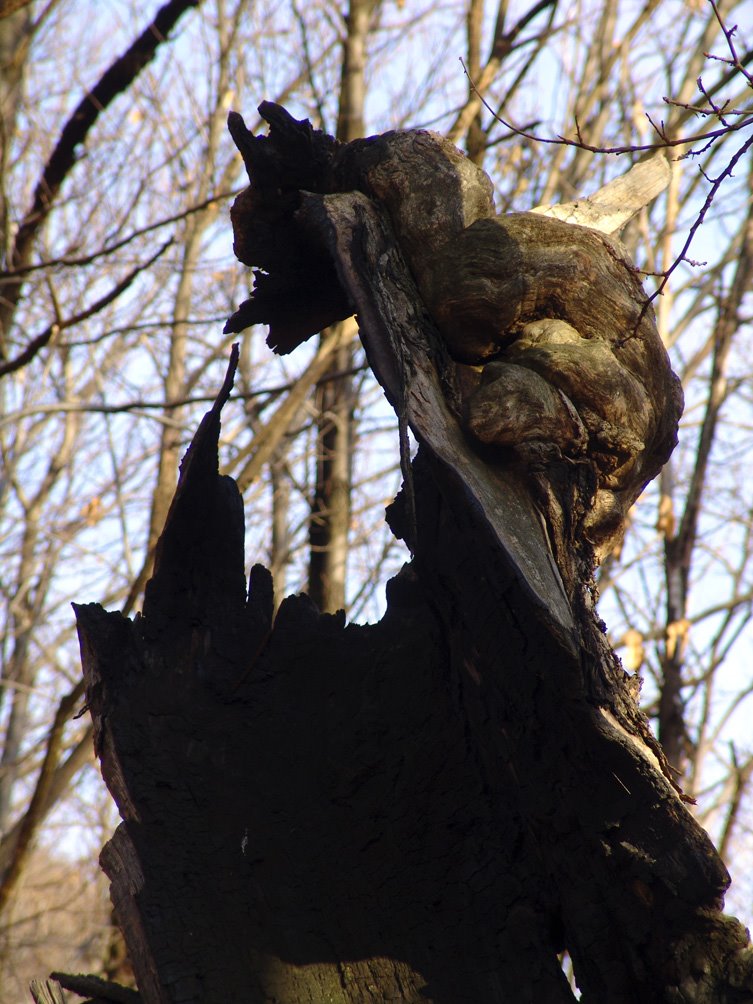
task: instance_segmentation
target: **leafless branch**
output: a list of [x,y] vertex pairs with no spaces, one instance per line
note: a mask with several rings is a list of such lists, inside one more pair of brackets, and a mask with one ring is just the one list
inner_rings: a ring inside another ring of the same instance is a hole
[[712,59],[717,59],[732,67],[746,78],[751,85],[753,85],[753,76],[745,68],[742,61],[738,55],[733,39],[737,31],[737,25],[728,28],[719,11],[718,6],[715,0],[710,0],[710,4],[726,40],[730,52],[731,58],[717,57],[707,53],[707,58]]
[[723,859],[727,859],[731,841],[740,813],[744,796],[753,776],[753,756],[748,757],[740,764],[734,744],[730,744],[733,776],[733,790],[728,809],[718,848],[719,852]]
[[84,310],[66,319],[58,319],[47,327],[38,335],[32,338],[26,348],[13,359],[0,365],[0,377],[19,370],[28,363],[61,331],[84,321],[95,315],[118,298],[123,292],[129,288],[135,279],[158,259],[173,242],[172,236],[145,262],[133,269],[121,280],[105,294]]
[[[216,398],[215,393],[207,395],[189,395],[169,400],[156,400],[136,399],[115,404],[69,401],[63,401],[47,405],[41,404],[15,411],[0,418],[0,427],[17,424],[20,420],[33,416],[72,413],[112,415],[129,413],[134,414],[143,413],[143,417],[151,417],[163,422],[164,416],[149,416],[147,412],[156,411],[167,412],[194,405],[199,405],[213,402]],[[261,411],[275,400],[288,393],[297,386],[297,380],[286,383],[244,392],[234,391],[228,400],[247,401],[265,398],[264,403],[260,407]],[[365,372],[369,367],[364,364],[343,370],[333,371],[322,378],[319,382],[332,381]]]
[[[171,30],[186,11],[199,5],[202,0],[168,0],[151,23],[121,56],[112,63],[89,92],[82,99],[67,121],[37,183],[32,203],[20,224],[7,262],[9,269],[16,270],[29,264],[32,248],[37,235],[48,216],[64,181],[76,162],[76,151],[83,143],[102,112],[133,83],[135,79],[154,57],[159,47],[167,38]],[[4,339],[21,293],[21,283],[17,280],[6,287],[0,309],[0,339]],[[4,353],[4,345],[0,343],[0,358]]]
[[687,253],[715,198],[724,180],[732,176],[734,169],[742,158],[753,145],[753,135],[751,135],[733,155],[718,176],[713,179],[704,174],[710,184],[710,187],[703,205],[690,228],[682,248],[672,264],[662,274],[663,278],[658,287],[649,299],[653,299],[663,291],[670,277],[682,262],[693,265],[699,264],[687,258]]
[[753,125],[753,114],[745,113],[746,117],[737,123],[726,125],[717,129],[676,138],[671,137],[667,134],[663,123],[656,123],[647,115],[648,120],[660,138],[657,142],[650,143],[607,146],[590,144],[583,140],[578,122],[576,120],[576,139],[571,139],[561,135],[550,137],[540,135],[517,126],[498,115],[479,91],[468,73],[465,63],[461,57],[460,62],[472,88],[484,106],[495,119],[513,134],[539,144],[571,147],[593,153],[614,155],[631,154],[688,146],[701,141],[713,141],[725,137],[731,133],[745,129]]
[[73,690],[61,699],[48,736],[46,752],[33,795],[24,816],[15,845],[13,857],[0,878],[0,916],[16,887],[29,853],[34,835],[44,815],[44,808],[58,765],[62,748],[64,728],[70,719],[84,692],[83,679]]
[[208,198],[182,211],[163,218],[156,222],[135,230],[121,239],[111,244],[107,244],[88,255],[74,256],[63,256],[32,263],[17,269],[11,269],[3,273],[3,279],[23,277],[32,273],[58,267],[70,268],[88,266],[121,250],[135,240],[201,212],[214,204],[236,197],[242,189],[215,193]]

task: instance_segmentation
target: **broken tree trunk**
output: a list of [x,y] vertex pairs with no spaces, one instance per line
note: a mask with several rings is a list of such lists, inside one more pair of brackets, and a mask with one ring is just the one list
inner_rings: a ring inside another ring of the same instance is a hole
[[568,950],[583,1000],[611,1004],[751,1000],[753,961],[743,926],[721,913],[728,876],[708,838],[688,811],[636,703],[636,687],[609,649],[592,603],[593,554],[613,542],[626,507],[667,457],[674,440],[680,398],[639,285],[618,246],[592,231],[541,217],[494,218],[489,187],[457,152],[430,134],[395,134],[341,146],[265,104],[271,137],[249,137],[236,117],[232,131],[251,170],[252,184],[233,209],[239,257],[261,269],[255,295],[229,325],[271,321],[271,341],[288,349],[321,326],[355,309],[370,362],[404,427],[408,422],[421,446],[387,518],[414,556],[387,588],[387,613],[377,626],[346,625],[342,616],[321,615],[305,596],[287,597],[273,621],[270,574],[256,565],[245,587],[242,502],[233,482],[218,473],[219,412],[230,394],[233,371],[186,455],[141,615],[132,621],[93,605],[76,607],[86,681],[102,771],[124,820],[101,855],[144,1003],[429,1001],[438,1004],[574,1001],[559,959]]

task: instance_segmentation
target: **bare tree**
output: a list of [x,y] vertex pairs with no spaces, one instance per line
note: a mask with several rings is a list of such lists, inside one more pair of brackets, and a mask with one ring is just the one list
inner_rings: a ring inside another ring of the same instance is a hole
[[[275,7],[232,2],[140,7],[127,3],[107,11],[87,0],[5,5],[0,20],[2,67],[3,360],[0,364],[0,594],[2,598],[0,721],[2,740],[0,871],[11,887],[24,870],[17,848],[56,842],[49,825],[99,795],[86,717],[72,719],[82,702],[68,598],[96,599],[130,613],[140,608],[155,541],[190,433],[221,377],[230,338],[220,330],[249,285],[231,254],[227,210],[240,184],[240,163],[221,124],[230,105],[249,111],[263,98],[283,100],[295,114],[335,131],[349,23],[327,6],[288,1]],[[733,162],[749,136],[751,50],[743,4],[581,3],[574,10],[553,2],[512,7],[478,0],[403,4],[386,0],[370,14],[363,75],[365,132],[424,125],[450,136],[495,180],[498,210],[519,210],[582,199],[667,142],[672,174],[668,190],[627,225],[621,234],[652,292],[679,260],[655,307],[660,334],[682,379],[688,405],[671,466],[634,506],[622,546],[605,558],[599,574],[600,609],[626,666],[644,676],[643,702],[734,877],[731,899],[741,911],[749,898],[745,850],[750,830],[750,742],[746,732],[751,598],[749,456],[750,283],[745,284],[750,208],[749,147]],[[327,374],[346,374],[348,408],[356,414],[357,449],[339,451],[349,488],[345,592],[330,604],[375,621],[385,609],[384,584],[406,557],[382,518],[400,483],[396,421],[353,342],[355,326],[346,320],[338,336],[279,357],[268,351],[260,326],[242,333],[236,404],[227,408],[221,443],[222,469],[236,478],[248,507],[247,554],[272,559],[291,593],[308,587],[319,424],[312,389]],[[710,193],[715,195],[689,248],[682,250]],[[597,154],[595,148],[624,150],[619,156]]]
[[[319,429],[316,448],[316,470],[309,535],[310,551],[308,593],[321,609],[330,612],[346,608],[347,559],[351,518],[352,472],[356,436],[354,386],[350,372],[354,358],[350,345],[344,345],[335,355],[334,366],[317,386],[316,401]],[[380,0],[350,0],[345,23],[336,135],[340,141],[349,142],[364,135],[365,75],[367,59],[367,45],[372,23],[380,8]],[[322,338],[337,337],[337,332],[324,332]]]
[[[239,494],[217,463],[220,415],[231,391],[238,347],[215,405],[205,416],[186,456],[139,621],[93,604],[76,607],[98,756],[123,820],[102,856],[144,1001],[309,1000],[574,1001],[558,959],[567,950],[584,997],[619,1002],[745,1000],[753,987],[753,954],[745,927],[720,911],[729,877],[707,836],[684,806],[671,766],[636,705],[638,689],[612,654],[593,606],[594,557],[615,547],[626,512],[675,447],[682,397],[639,279],[621,248],[598,231],[537,213],[495,216],[490,179],[441,136],[409,130],[342,145],[266,101],[267,138],[250,135],[238,114],[229,123],[252,180],[233,208],[238,257],[265,269],[254,296],[234,320],[265,316],[273,342],[317,324],[326,301],[335,320],[346,299],[356,308],[368,358],[401,422],[409,422],[421,445],[388,520],[415,556],[394,581],[383,621],[355,629],[301,597],[286,598],[274,619],[269,572],[256,564],[246,587]],[[98,985],[59,974],[59,984],[83,994]],[[311,298],[307,271],[336,288]],[[338,266],[322,274],[323,254]]]

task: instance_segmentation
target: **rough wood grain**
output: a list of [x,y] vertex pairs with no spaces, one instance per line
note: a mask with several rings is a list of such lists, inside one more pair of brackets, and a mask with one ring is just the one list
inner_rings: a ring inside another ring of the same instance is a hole
[[[451,407],[454,387],[442,383],[442,369],[447,380],[453,379],[449,357],[442,358],[442,347],[398,247],[373,203],[362,195],[345,196],[303,196],[299,217],[308,230],[318,226],[331,237],[331,251],[339,263],[339,279],[358,308],[359,325],[369,361],[396,410],[402,409],[416,437],[446,466],[446,477],[455,484],[459,503],[477,509],[506,557],[511,587],[526,591],[536,605],[543,622],[573,653],[576,649],[575,628],[568,599],[548,543],[544,523],[531,500],[520,475],[501,466],[491,468],[470,445]],[[413,550],[420,549],[420,540],[407,540]],[[378,261],[378,278],[373,274]]]
[[65,1004],[65,999],[61,988],[59,984],[55,982],[44,980],[32,980],[30,986],[30,993],[36,1004]]
[[[532,469],[555,465],[540,493],[561,479],[562,462],[581,467],[579,490],[545,506],[551,533],[569,532],[569,544],[585,538],[600,559],[618,543],[628,509],[667,459],[675,444],[683,396],[657,331],[652,310],[638,276],[623,247],[599,230],[573,224],[573,218],[602,219],[601,230],[613,227],[613,199],[622,199],[625,214],[643,205],[667,183],[667,160],[656,156],[595,194],[581,216],[568,210],[568,222],[535,212],[494,216],[493,188],[486,174],[437,133],[410,130],[339,144],[303,123],[296,123],[279,106],[261,105],[272,126],[268,137],[251,137],[238,115],[233,117],[233,133],[245,157],[253,182],[233,211],[236,250],[242,261],[264,267],[253,295],[229,321],[229,331],[260,320],[271,322],[270,345],[287,352],[321,323],[321,305],[329,299],[355,309],[352,291],[336,278],[337,263],[298,213],[302,187],[314,193],[361,192],[378,202],[420,294],[455,363],[494,366],[484,376],[457,380],[466,400],[460,411],[467,428],[487,448],[500,447],[499,461],[512,456]],[[308,319],[303,304],[290,294],[294,285],[307,294],[310,268],[317,290]],[[295,325],[290,324],[291,303],[297,312]],[[287,246],[293,264],[281,254]],[[564,527],[572,510],[571,531]]]
[[[505,335],[484,387],[506,375],[546,394],[555,423],[569,419],[573,446],[588,438],[584,463],[527,450],[473,439],[468,417],[481,380],[475,369],[457,362],[426,305],[427,276],[414,261],[439,227],[427,208],[425,240],[411,242],[410,226],[393,212],[407,186],[389,136],[343,148],[269,105],[270,137],[248,137],[236,122],[233,133],[258,182],[237,236],[276,253],[278,223],[295,253],[280,258],[251,314],[278,319],[291,347],[329,300],[356,309],[370,361],[400,417],[411,423],[421,444],[407,483],[388,513],[390,526],[413,547],[414,558],[387,587],[387,613],[378,625],[358,626],[319,613],[305,596],[285,599],[274,622],[269,572],[256,565],[245,588],[242,509],[234,485],[218,473],[219,416],[228,382],[191,446],[164,532],[142,615],[131,622],[91,604],[77,609],[87,690],[103,772],[124,820],[103,856],[145,1004],[224,1004],[228,1001],[357,1004],[494,1004],[575,1001],[560,968],[559,953],[569,950],[584,1001],[614,1004],[743,1004],[753,993],[753,956],[743,926],[720,913],[728,877],[708,838],[681,801],[635,700],[635,686],[609,649],[591,600],[589,547],[575,541],[607,463],[587,454],[596,435],[579,387],[564,389],[532,362],[576,346],[582,364],[614,374],[619,397],[637,380],[652,408],[673,380],[663,368],[653,384],[641,374],[655,347],[650,329],[624,345],[599,325],[590,337],[566,317],[525,317],[513,340]],[[505,236],[502,223],[473,215],[489,209],[483,181],[432,138],[411,146],[439,157],[457,237],[476,227]],[[275,290],[289,289],[310,251],[337,290],[321,293],[310,316],[304,300],[276,315]],[[646,410],[641,435],[652,459],[633,458],[643,477],[671,441],[671,424]],[[616,259],[603,273],[628,274]],[[471,187],[470,203],[459,205],[456,196]],[[610,246],[597,234],[601,258]]]
[[558,219],[568,223],[589,227],[609,235],[615,235],[639,212],[668,187],[671,176],[671,168],[664,151],[660,150],[636,164],[624,174],[610,182],[591,195],[572,202],[535,207],[532,212]]
[[[530,840],[521,821],[507,818],[516,788],[503,778],[493,779],[494,798],[478,774],[478,738],[468,739],[463,692],[476,704],[476,685],[469,676],[448,687],[452,666],[441,627],[414,572],[407,571],[389,588],[389,612],[379,625],[347,628],[339,617],[321,616],[304,597],[286,599],[262,650],[253,640],[236,648],[256,603],[261,574],[258,570],[247,601],[241,586],[222,595],[235,620],[217,631],[218,604],[207,607],[190,583],[232,581],[216,567],[226,552],[208,547],[235,507],[212,463],[198,462],[197,449],[188,465],[160,548],[160,562],[144,615],[130,623],[93,605],[76,609],[104,774],[125,819],[102,855],[144,1002],[219,1002],[325,1001],[355,1004],[377,1001],[489,1002],[506,999],[522,983],[525,968],[512,966],[499,944],[525,944],[543,958],[536,984],[550,1000],[570,1000],[547,930],[551,892],[528,868],[520,849]],[[219,493],[229,508],[186,533],[194,505]],[[174,581],[186,582],[186,606],[175,606]],[[499,918],[500,903],[509,903],[509,920]]]
[[[734,952],[746,967],[744,931],[717,911],[727,877],[709,842],[641,746],[608,709],[595,706],[586,652],[570,653],[543,624],[535,598],[514,583],[490,525],[460,491],[450,468],[425,447],[415,466],[418,542],[416,558],[388,588],[388,610],[381,624],[361,628],[318,613],[304,597],[286,599],[269,632],[267,574],[256,568],[248,592],[235,573],[243,552],[235,518],[237,500],[216,468],[216,412],[194,443],[164,535],[145,613],[132,622],[93,605],[77,608],[87,686],[102,767],[124,820],[102,857],[145,1004],[306,1001],[478,1004],[574,1000],[559,970],[558,951],[571,950],[582,989],[604,1001],[660,1003],[668,986],[719,986]],[[398,532],[406,532],[404,509],[398,502],[390,515]],[[615,693],[621,677],[603,666]]]

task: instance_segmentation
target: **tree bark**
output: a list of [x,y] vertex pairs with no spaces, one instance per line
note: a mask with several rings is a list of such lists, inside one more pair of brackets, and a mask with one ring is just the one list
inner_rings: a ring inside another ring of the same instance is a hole
[[[354,413],[355,395],[351,371],[353,364],[353,346],[346,342],[336,350],[333,366],[317,386],[315,400],[318,427],[317,431],[314,486],[311,502],[308,589],[310,596],[321,610],[332,613],[346,607],[347,561],[351,514],[353,456],[357,431]],[[366,49],[371,19],[379,0],[350,0],[345,22],[336,138],[346,144],[364,135],[364,123]],[[321,343],[343,337],[339,323],[321,333]]]
[[3,295],[0,304],[0,359],[4,359],[7,351],[7,340],[24,284],[24,271],[30,263],[36,239],[44,224],[66,178],[76,163],[77,153],[101,114],[117,97],[129,88],[138,75],[151,61],[178,21],[186,11],[198,6],[201,0],[168,0],[159,10],[150,24],[118,59],[112,62],[99,79],[87,92],[65,124],[37,183],[32,203],[18,226],[12,245],[8,251],[3,247],[3,268],[0,277],[3,281]]
[[[218,474],[219,413],[230,393],[233,369],[184,460],[141,616],[131,621],[92,604],[76,608],[97,753],[124,821],[101,855],[144,1004],[172,1002],[434,1002],[438,1004],[574,1001],[558,956],[569,951],[583,1001],[618,1004],[751,1000],[753,957],[743,925],[721,913],[728,876],[709,839],[687,810],[636,702],[636,687],[609,649],[592,605],[589,506],[615,474],[598,452],[581,392],[552,422],[584,426],[587,444],[577,458],[545,452],[534,438],[522,450],[479,442],[464,422],[477,389],[473,371],[456,363],[424,304],[429,264],[416,261],[423,242],[400,239],[408,225],[390,212],[389,192],[375,202],[380,144],[342,150],[347,178],[363,154],[371,193],[317,183],[312,171],[282,222],[292,251],[266,264],[255,221],[235,208],[236,247],[268,270],[258,299],[243,310],[269,313],[273,336],[307,331],[307,301],[284,295],[281,316],[270,293],[303,273],[285,270],[314,250],[313,268],[338,284],[309,305],[318,320],[323,304],[355,306],[370,363],[403,423],[409,423],[421,449],[387,518],[414,556],[387,588],[387,612],[378,625],[358,626],[317,610],[306,596],[287,597],[274,618],[270,575],[257,564],[245,586],[242,505],[233,481]],[[644,446],[618,469],[620,492],[634,493],[671,447],[672,431],[652,408],[678,409],[639,303],[629,328],[597,350],[556,329],[595,362],[614,359],[616,388],[648,381]],[[595,294],[616,280],[616,303],[630,286],[609,246],[587,233],[579,245],[580,266],[593,276]],[[531,350],[526,318],[515,355],[499,357],[529,394],[551,392],[531,377]],[[234,125],[244,156],[267,158],[271,147],[246,138]],[[278,164],[268,197],[285,196],[285,164]],[[264,201],[263,162],[249,200],[256,211]],[[523,264],[535,258],[535,240],[521,251]]]

